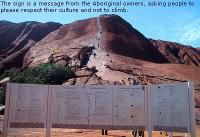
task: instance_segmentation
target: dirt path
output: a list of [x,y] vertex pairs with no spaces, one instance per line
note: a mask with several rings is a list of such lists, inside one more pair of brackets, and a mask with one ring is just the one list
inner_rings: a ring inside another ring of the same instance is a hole
[[90,58],[87,65],[89,68],[93,68],[91,67],[96,66],[97,71],[98,70],[101,70],[101,72],[98,72],[97,75],[100,75],[98,74],[104,72],[106,68],[105,66],[106,62],[108,59],[107,55],[106,57],[106,53],[101,47],[101,38],[103,33],[103,29],[100,21],[100,17],[98,17],[96,18],[97,22],[97,26],[98,32],[97,32],[94,45],[95,45],[95,49],[93,50],[93,54],[94,55],[90,56]]
[[[101,130],[83,129],[52,129],[51,131],[52,137],[132,137],[131,130],[110,130],[108,131],[108,135],[101,135]],[[33,128],[35,129],[27,128],[25,129],[9,129],[8,132],[8,137],[44,137],[46,136],[45,129],[39,129]],[[153,132],[153,137],[167,137],[164,133],[161,135],[160,136],[160,132]],[[200,125],[198,125],[196,129],[197,135],[196,137],[200,137]],[[176,133],[172,136],[175,137],[184,137],[184,134],[180,133]],[[3,122],[1,118],[0,123],[0,130],[2,134],[3,125]],[[147,133],[145,133],[145,137],[147,137]],[[0,137],[2,136],[0,133]]]
[[102,28],[100,21],[100,17],[101,16],[97,17],[97,21],[98,31],[97,37],[98,41],[98,45],[100,45],[97,47],[100,47],[101,42]]
[[[108,135],[101,135],[101,130],[92,130],[74,129],[52,129],[52,137],[132,137],[131,130],[113,130],[108,131]],[[45,130],[43,129],[12,129],[11,131],[10,129],[8,136],[11,137],[45,137]],[[167,137],[164,132],[161,136],[160,132],[153,132],[153,137]],[[176,133],[172,136],[175,137],[184,137],[184,134],[182,133]],[[200,127],[198,127],[197,130],[197,137],[200,137]],[[147,137],[147,133],[145,131],[145,137]]]

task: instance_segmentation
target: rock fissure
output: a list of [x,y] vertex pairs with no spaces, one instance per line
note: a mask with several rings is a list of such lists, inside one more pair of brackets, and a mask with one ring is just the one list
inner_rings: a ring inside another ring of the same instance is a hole
[[[141,75],[134,73],[134,71],[130,70],[124,70],[112,68],[111,66],[107,65],[106,64],[106,68],[110,68],[109,69],[114,71],[118,71],[128,74],[132,74],[134,76],[144,77],[149,78],[153,78],[162,80],[167,81],[169,80],[174,81],[185,82],[185,80],[183,80],[175,79],[163,76],[156,76],[144,74],[141,73]],[[143,70],[141,69],[140,69],[141,71]]]

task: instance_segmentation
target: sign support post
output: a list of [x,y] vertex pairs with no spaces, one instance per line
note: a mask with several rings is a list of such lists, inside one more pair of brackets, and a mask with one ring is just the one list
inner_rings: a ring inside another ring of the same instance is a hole
[[51,109],[52,95],[52,90],[51,86],[48,86],[48,92],[47,107],[47,120],[46,124],[47,122],[46,127],[46,137],[51,137]]
[[147,123],[148,137],[152,137],[152,129],[153,131],[152,122],[152,110],[151,109],[152,103],[151,99],[152,101],[151,94],[151,88],[149,85],[147,88],[147,110],[148,108],[147,114],[148,112],[147,117]]
[[188,89],[189,95],[189,103],[190,107],[189,105],[190,119],[190,133],[191,137],[196,137],[196,124],[195,117],[195,113],[194,106],[195,108],[194,101],[194,90],[193,83],[189,82],[188,83],[188,87],[189,91]]
[[6,97],[5,111],[4,115],[3,128],[3,137],[7,137],[8,131],[9,117],[9,113],[10,103],[11,89],[11,85],[9,83],[7,84]]

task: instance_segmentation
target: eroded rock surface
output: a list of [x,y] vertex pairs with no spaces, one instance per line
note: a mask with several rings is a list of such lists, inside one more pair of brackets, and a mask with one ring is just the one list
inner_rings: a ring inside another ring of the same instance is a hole
[[29,22],[17,23],[13,23],[6,21],[0,21],[0,42],[1,40],[0,47],[0,73],[1,75],[4,71],[4,70],[8,69],[12,67],[22,67],[23,65],[23,59],[26,53],[29,49],[31,47],[37,42],[39,41],[51,32],[57,29],[62,25],[58,23],[49,22],[49,23]]
[[200,66],[200,50],[196,48],[194,48],[190,46],[185,46],[181,44],[173,42],[164,41],[160,40],[154,40],[150,39],[150,41],[155,45],[153,46],[157,47],[161,54],[162,52],[163,56],[165,56],[170,63],[182,64],[186,64],[191,65]]

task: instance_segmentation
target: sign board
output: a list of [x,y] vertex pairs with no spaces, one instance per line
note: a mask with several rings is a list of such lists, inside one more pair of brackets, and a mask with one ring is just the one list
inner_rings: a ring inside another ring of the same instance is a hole
[[145,113],[147,113],[145,109],[145,94],[146,94],[144,86],[113,86],[113,119],[114,125],[119,127],[120,130],[120,128],[133,129],[141,129],[145,130],[146,126],[146,120]]
[[9,90],[7,90],[8,94],[7,93],[7,97],[9,97],[9,108],[8,118],[9,116],[8,124],[7,126],[11,128],[45,128],[46,126],[47,106],[48,90],[48,86],[40,85],[19,84],[18,84],[13,84],[8,86]]
[[115,86],[117,87],[109,86],[96,86],[52,86],[51,118],[52,122],[52,128],[93,128],[116,129],[135,129],[133,128],[145,129],[145,115],[144,94],[145,88],[142,86]]
[[188,123],[190,122],[189,115],[189,110],[190,104],[189,102],[188,85],[184,83],[182,84],[167,84],[155,85],[151,86],[152,96],[151,95],[152,99],[153,119],[153,129],[157,131],[166,131],[177,132],[175,131],[184,132],[188,132],[189,128]]
[[6,103],[4,126],[4,134],[6,134],[8,128],[47,128],[47,136],[50,136],[50,128],[85,128],[108,129],[127,129],[131,130],[133,129],[153,131],[184,132],[191,133],[195,137],[195,123],[194,112],[193,89],[190,83],[184,82],[185,83],[169,84],[147,85],[144,86],[140,85],[93,85],[81,86],[49,85],[14,84],[8,84],[7,88]]
[[52,86],[52,99],[51,112],[52,126],[53,128],[68,127],[76,125],[83,125],[87,123],[87,113],[86,115],[87,109],[87,105],[84,103],[87,101],[83,100],[84,92],[84,88],[83,88],[80,86]]
[[85,100],[87,100],[88,108],[87,107],[88,113],[88,123],[89,127],[94,128],[112,128],[113,119],[112,118],[112,105],[113,101],[112,100],[113,96],[112,91],[112,86],[85,86]]

